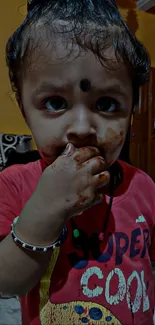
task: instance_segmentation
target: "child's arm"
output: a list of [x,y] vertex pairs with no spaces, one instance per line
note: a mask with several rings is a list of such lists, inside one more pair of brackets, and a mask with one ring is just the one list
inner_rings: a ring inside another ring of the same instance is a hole
[[[21,199],[20,194],[22,190],[20,186],[16,186],[16,181],[19,176],[17,170],[12,167],[0,174],[0,294],[10,296],[22,296],[32,289],[40,279],[47,267],[52,254],[52,250],[45,253],[39,253],[33,252],[23,249],[16,245],[10,233],[12,223],[14,219],[19,213],[20,208],[19,208]],[[38,220],[38,227],[40,221],[40,215],[42,218],[46,217],[45,212],[46,208],[42,206],[44,213],[39,214],[35,206],[34,194],[33,194],[20,214],[20,218],[23,220],[24,224],[21,222],[15,230],[16,234],[22,239],[30,243],[36,240],[36,245],[46,244],[41,241],[41,238],[46,238],[47,232],[45,234],[41,227],[38,228],[39,233],[37,232],[32,220]],[[50,243],[54,242],[55,238],[52,239],[52,232],[50,228]],[[36,232],[40,238],[40,240],[36,239]],[[32,240],[29,237],[34,239]]]
[[19,296],[23,296],[34,287],[41,277],[45,271],[50,259],[51,252],[40,254],[42,253],[34,253],[23,250],[16,245],[13,241],[11,235],[8,235],[0,244],[0,292],[4,295],[15,296],[15,295]]

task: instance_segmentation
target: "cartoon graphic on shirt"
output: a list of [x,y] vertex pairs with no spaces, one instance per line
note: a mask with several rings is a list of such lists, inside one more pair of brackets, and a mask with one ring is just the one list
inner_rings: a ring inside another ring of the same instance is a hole
[[[102,247],[95,246],[96,252],[100,254],[95,258],[94,254],[96,255],[94,250],[89,252],[93,256],[94,266],[90,265],[88,252],[83,251],[78,255],[74,248],[66,255],[72,270],[76,271],[80,276],[78,282],[72,287],[72,282],[73,284],[76,278],[69,273],[71,281],[70,288],[72,288],[71,292],[73,296],[73,301],[69,301],[60,295],[58,299],[62,299],[60,303],[54,303],[52,294],[51,298],[51,277],[57,263],[59,263],[58,256],[59,258],[60,248],[56,248],[53,252],[49,266],[45,274],[40,283],[40,319],[41,325],[57,325],[66,324],[66,319],[68,325],[76,324],[80,325],[85,324],[94,325],[109,324],[122,325],[121,321],[111,311],[112,306],[116,306],[124,303],[133,315],[139,311],[144,314],[151,307],[147,290],[148,288],[145,277],[145,272],[140,267],[139,271],[132,269],[128,276],[122,266],[127,253],[129,259],[133,259],[137,256],[142,259],[146,256],[150,237],[148,228],[142,228],[138,227],[129,233],[115,232],[109,236],[106,246],[103,253]],[[103,265],[112,259],[114,262],[114,268],[107,270],[105,275]],[[101,301],[105,301],[106,306],[100,305],[100,297],[105,296]],[[77,296],[78,284],[81,289],[80,296]],[[91,242],[95,235],[93,234],[87,240]],[[112,293],[113,284],[115,280],[115,291]],[[94,286],[94,275],[96,280]],[[92,246],[91,244],[90,251]]]
[[116,324],[114,325],[122,325],[119,320],[118,320],[107,309],[95,303],[79,301],[80,302],[74,302],[63,304],[55,304],[55,305],[48,302],[41,311],[40,316],[41,324],[44,325],[60,325],[64,324],[71,325],[76,324],[80,325],[85,324],[94,325],[101,325],[105,324],[110,325]]

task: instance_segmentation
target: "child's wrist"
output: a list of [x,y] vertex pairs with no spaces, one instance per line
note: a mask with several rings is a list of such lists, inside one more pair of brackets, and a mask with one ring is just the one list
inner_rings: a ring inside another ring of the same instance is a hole
[[13,222],[11,226],[11,234],[14,241],[17,245],[24,249],[37,252],[46,252],[50,250],[60,246],[65,240],[67,235],[67,229],[65,225],[63,229],[62,230],[60,236],[58,236],[56,240],[54,240],[50,243],[44,245],[39,243],[40,244],[36,243],[35,239],[33,239],[33,243],[27,239],[27,241],[22,235],[21,236],[19,231],[18,233],[18,227],[17,229],[19,218],[21,217],[16,217]]

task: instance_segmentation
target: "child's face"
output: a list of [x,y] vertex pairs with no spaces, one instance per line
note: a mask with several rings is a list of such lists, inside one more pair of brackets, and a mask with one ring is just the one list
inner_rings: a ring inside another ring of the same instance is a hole
[[[109,70],[101,64],[97,58],[90,52],[84,52],[79,53],[79,49],[75,48],[73,52],[69,54],[65,44],[59,42],[55,49],[43,48],[38,51],[40,52],[35,54],[34,61],[22,85],[22,100],[27,122],[32,132],[41,155],[48,164],[52,163],[64,149],[67,143],[72,142],[75,147],[92,146],[98,147],[102,155],[107,162],[107,166],[117,159],[123,146],[129,123],[131,112],[133,94],[132,93],[132,83],[128,73],[123,63],[117,63],[109,64]],[[106,53],[106,57],[115,59],[110,48]]]

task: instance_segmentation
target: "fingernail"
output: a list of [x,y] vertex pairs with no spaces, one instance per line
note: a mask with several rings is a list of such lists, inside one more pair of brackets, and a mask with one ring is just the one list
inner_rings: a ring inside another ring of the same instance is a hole
[[67,155],[66,156],[70,154],[73,150],[73,145],[70,143],[68,143],[63,153],[63,155]]

